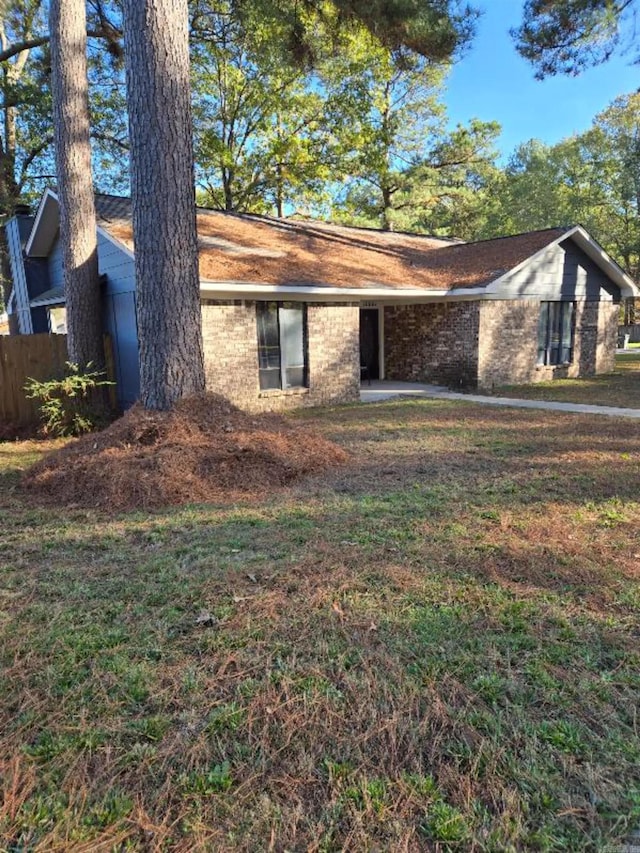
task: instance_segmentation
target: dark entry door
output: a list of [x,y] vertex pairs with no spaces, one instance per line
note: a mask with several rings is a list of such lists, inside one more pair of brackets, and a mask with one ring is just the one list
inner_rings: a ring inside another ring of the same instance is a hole
[[379,379],[379,337],[378,308],[360,310],[360,360],[362,371],[362,379]]

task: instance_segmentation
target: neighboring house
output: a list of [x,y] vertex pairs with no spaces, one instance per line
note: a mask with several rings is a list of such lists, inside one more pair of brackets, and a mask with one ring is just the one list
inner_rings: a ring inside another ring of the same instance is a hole
[[[357,399],[361,377],[438,383],[457,387],[480,388],[568,376],[587,376],[613,369],[620,299],[640,295],[635,285],[580,225],[472,243],[300,221],[199,210],[200,283],[207,386],[252,410],[343,402]],[[131,210],[129,199],[97,195],[99,267],[103,284],[104,324],[113,341],[120,402],[126,406],[137,398],[139,386],[135,308],[135,280]],[[64,302],[57,196],[49,189],[43,196],[35,220],[17,217],[7,224],[14,274],[15,307],[24,333],[40,330],[44,311],[49,328],[61,322]]]

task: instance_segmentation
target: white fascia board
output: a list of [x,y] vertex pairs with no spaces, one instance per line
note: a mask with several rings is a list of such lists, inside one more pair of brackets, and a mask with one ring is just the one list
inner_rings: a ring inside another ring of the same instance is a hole
[[297,285],[275,285],[258,282],[201,280],[200,285],[201,298],[226,299],[270,299],[278,298],[293,301],[322,302],[345,302],[378,301],[389,303],[413,303],[457,300],[482,299],[485,294],[485,288],[460,288],[456,290],[427,290],[415,288],[393,288],[373,285],[369,287],[355,288],[303,284]]
[[[25,254],[28,256],[43,257],[47,255],[51,245],[52,240],[47,240],[45,247],[38,247],[38,237],[44,226],[51,211],[54,210],[58,213],[58,199],[53,190],[47,187],[40,201],[34,222],[28,239],[25,246]],[[59,223],[59,213],[55,224],[55,228],[49,230],[54,230],[54,239],[57,232]]]
[[[38,246],[38,239],[39,233],[44,226],[50,210],[58,211],[58,199],[56,193],[48,187],[41,199],[31,231],[25,247],[25,252],[27,256],[43,257],[47,255],[51,247],[51,239],[47,239],[44,246]],[[105,227],[98,224],[96,230],[133,260],[135,254],[127,245],[117,238],[111,235]],[[57,233],[59,222],[59,214],[56,218],[55,228],[50,229],[48,237],[50,238],[52,230]],[[51,208],[52,202],[56,207]]]
[[626,297],[635,297],[640,296],[640,291],[635,283],[590,235],[582,226],[578,225],[568,230],[517,265],[509,270],[487,285],[486,289],[487,299],[497,298],[495,294],[506,279],[515,274],[544,254],[551,246],[558,245],[571,237],[577,244],[621,290],[621,296]]

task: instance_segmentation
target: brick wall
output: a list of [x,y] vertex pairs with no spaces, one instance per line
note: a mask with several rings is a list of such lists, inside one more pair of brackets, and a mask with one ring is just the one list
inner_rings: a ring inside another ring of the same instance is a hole
[[355,305],[339,304],[332,305],[318,304],[309,304],[307,312],[309,368],[309,404],[313,405],[355,401],[359,400],[360,380],[359,307]]
[[620,305],[600,302],[598,308],[598,343],[595,355],[595,374],[608,373],[613,371],[615,367],[615,351],[617,346],[619,315]]
[[555,367],[537,366],[537,342],[540,302],[536,300],[483,301],[480,308],[480,344],[478,358],[478,387],[488,389],[495,386],[536,382],[556,378],[588,376],[612,371],[614,366],[619,306],[604,302],[577,302],[573,360],[570,365]]
[[405,381],[429,382],[457,387],[474,387],[476,383],[479,321],[479,303],[475,301],[434,303],[419,305],[386,306],[384,310],[385,375],[389,379]]
[[[540,303],[536,300],[515,300],[509,301],[463,302],[384,307],[385,374],[388,379],[437,383],[454,387],[486,387],[533,382],[559,377],[587,376],[611,371],[614,366],[619,306],[602,302],[577,303],[574,362],[566,367],[537,367],[537,330]],[[359,308],[350,304],[309,304],[307,309],[309,389],[260,392],[258,373],[256,309],[254,301],[226,302],[207,300],[202,306],[205,365],[208,390],[222,394],[249,411],[272,410],[355,401],[359,398],[360,359],[359,350]]]
[[257,399],[259,391],[258,379],[257,330],[255,303],[241,301],[227,302],[219,302],[211,300],[202,300],[202,317],[203,342],[207,390],[223,395],[244,409]]
[[359,399],[359,311],[357,306],[346,304],[307,304],[309,388],[262,392],[259,388],[256,309],[256,301],[240,301],[228,302],[204,300],[202,306],[203,336],[207,387],[210,391],[221,394],[242,408],[252,411],[281,410],[289,408],[355,401]]
[[480,307],[480,344],[478,358],[478,387],[489,389],[493,386],[533,382],[537,379],[550,378],[546,374],[546,370],[536,370],[538,323],[540,302],[536,300],[485,301]]

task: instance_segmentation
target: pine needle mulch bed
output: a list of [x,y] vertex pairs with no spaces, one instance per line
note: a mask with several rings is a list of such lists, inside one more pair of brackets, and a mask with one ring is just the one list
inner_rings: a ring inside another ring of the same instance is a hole
[[221,397],[210,394],[181,401],[171,412],[150,412],[137,405],[103,431],[85,436],[48,456],[24,475],[23,485],[34,497],[55,502],[56,506],[100,507],[108,511],[154,508],[189,503],[261,497],[306,475],[346,461],[345,451],[306,429],[275,415],[247,415]]
[[640,694],[639,462],[640,424],[543,412],[493,411],[469,404],[429,400],[308,412],[289,420],[298,429],[309,429],[344,447],[349,461],[247,504],[213,503],[109,516],[99,509],[38,508],[19,487],[21,471],[43,448],[30,443],[0,445],[0,848],[13,850],[436,851],[598,850],[628,843],[640,826],[640,741],[637,716]]
[[580,379],[558,379],[529,385],[505,386],[496,388],[493,393],[498,396],[507,396],[527,399],[629,408],[640,408],[640,352],[631,351],[616,355],[616,367],[614,373]]

